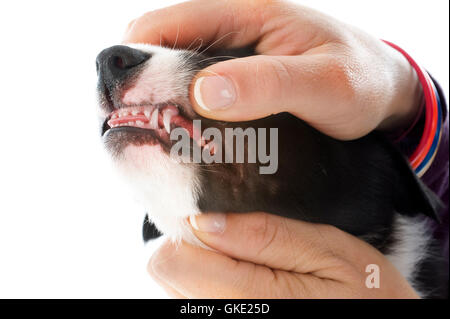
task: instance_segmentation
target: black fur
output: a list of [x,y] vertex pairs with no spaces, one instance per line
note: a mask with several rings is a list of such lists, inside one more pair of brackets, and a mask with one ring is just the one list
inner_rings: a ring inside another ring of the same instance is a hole
[[163,235],[149,219],[147,214],[144,219],[143,226],[143,238],[144,242],[148,242],[148,241],[159,237]]

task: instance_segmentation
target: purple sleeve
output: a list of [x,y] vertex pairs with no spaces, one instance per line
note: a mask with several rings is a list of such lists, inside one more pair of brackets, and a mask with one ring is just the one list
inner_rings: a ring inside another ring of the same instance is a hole
[[[443,118],[442,135],[438,150],[433,162],[427,172],[421,178],[426,185],[440,197],[445,207],[440,213],[441,224],[434,223],[434,236],[440,240],[444,249],[443,254],[448,260],[449,252],[449,118],[446,100],[441,87],[433,78],[434,84],[436,85],[441,103]],[[398,146],[406,155],[410,155],[418,145],[424,128],[424,110],[412,129],[397,142]]]

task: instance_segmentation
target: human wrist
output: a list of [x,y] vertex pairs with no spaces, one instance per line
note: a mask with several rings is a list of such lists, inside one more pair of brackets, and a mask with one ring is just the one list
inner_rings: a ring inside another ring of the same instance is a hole
[[385,116],[377,128],[382,131],[389,132],[395,132],[404,131],[411,127],[417,118],[423,106],[423,88],[419,80],[417,73],[404,56],[397,52],[395,52],[395,60],[396,70],[394,75],[396,79],[394,87],[393,98],[386,108]]

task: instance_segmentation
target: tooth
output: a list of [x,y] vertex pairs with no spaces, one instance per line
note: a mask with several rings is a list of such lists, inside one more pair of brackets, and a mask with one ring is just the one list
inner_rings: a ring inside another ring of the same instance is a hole
[[117,113],[113,114],[111,117],[112,119],[116,119],[118,117]]
[[127,112],[122,112],[121,116],[123,117],[129,115],[129,113]]
[[171,112],[166,111],[166,112],[163,113],[163,121],[164,127],[169,135],[170,133],[170,123],[172,115]]
[[153,107],[149,107],[149,108],[144,110],[144,112],[143,112],[145,116],[149,119],[150,119],[153,109]]
[[144,122],[140,121],[136,121],[136,124],[139,126],[144,126]]
[[130,122],[132,121],[128,122],[128,125],[134,125],[134,122]]
[[139,114],[140,113],[136,110],[133,110],[132,113],[133,116],[135,116]]
[[153,112],[151,116],[150,123],[150,128],[153,129],[158,129],[158,118],[159,114],[158,109],[157,107]]

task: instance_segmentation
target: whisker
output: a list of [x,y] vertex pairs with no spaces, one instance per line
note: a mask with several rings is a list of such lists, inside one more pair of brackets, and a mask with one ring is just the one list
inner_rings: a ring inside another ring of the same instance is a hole
[[178,23],[177,32],[176,39],[174,44],[172,48],[172,50],[174,50],[176,46],[178,39],[180,30],[180,26]]
[[188,50],[189,50],[194,43],[201,38],[199,37],[198,37],[193,40],[191,42],[187,48],[185,49]]
[[235,56],[213,56],[215,57],[211,57],[203,59],[198,62],[199,63],[214,59],[224,58],[228,58],[232,59],[239,58]]
[[188,60],[194,56],[203,45],[203,39],[201,38],[199,38],[200,42],[199,46],[194,50],[191,53],[187,58],[187,60]]
[[218,43],[220,41],[221,41],[228,36],[232,35],[233,34],[238,34],[242,32],[238,31],[230,31],[230,32],[224,35],[212,43],[208,46],[201,52],[199,53],[201,54],[208,50],[209,49],[214,45]]
[[201,71],[210,73],[217,76],[221,76],[217,73],[209,70],[199,69],[193,69],[192,72],[199,72]]

